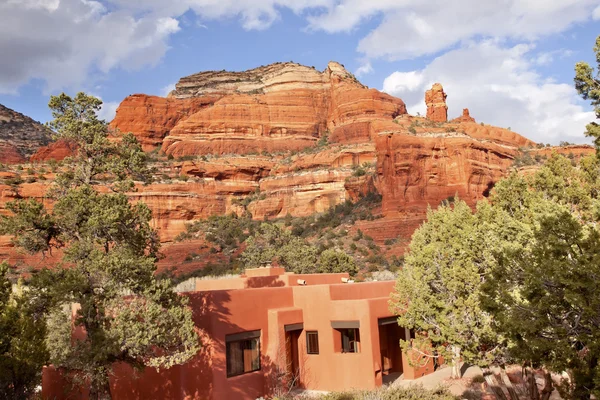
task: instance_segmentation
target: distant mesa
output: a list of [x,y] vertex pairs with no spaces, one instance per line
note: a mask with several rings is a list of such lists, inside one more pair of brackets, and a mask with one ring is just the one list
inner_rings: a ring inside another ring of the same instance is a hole
[[211,154],[240,154],[288,151],[296,151],[313,146],[326,135],[331,143],[358,143],[371,141],[374,132],[371,128],[374,121],[390,120],[407,112],[402,100],[363,85],[338,62],[330,62],[324,71],[294,63],[277,63],[242,72],[208,71],[181,78],[167,98],[136,94],[125,99],[120,105],[111,126],[123,132],[133,131],[147,151],[159,147],[164,153],[178,157]]

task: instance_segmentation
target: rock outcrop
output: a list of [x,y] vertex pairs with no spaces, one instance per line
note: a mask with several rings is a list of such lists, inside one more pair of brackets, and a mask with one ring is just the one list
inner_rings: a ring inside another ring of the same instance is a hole
[[212,154],[243,154],[267,152],[295,151],[315,146],[318,141],[329,134],[330,141],[340,143],[357,143],[371,141],[369,124],[377,119],[389,120],[406,113],[406,106],[401,100],[362,85],[338,63],[331,62],[323,72],[294,63],[279,63],[243,72],[201,72],[181,79],[167,99],[140,95],[130,96],[121,103],[110,126],[123,132],[133,132],[147,149],[159,146],[164,153],[179,157]]
[[[424,220],[428,206],[435,207],[445,200],[456,195],[473,205],[488,194],[495,183],[507,173],[525,148],[540,159],[556,151],[576,157],[594,152],[593,148],[584,146],[534,149],[534,143],[512,131],[476,123],[465,108],[462,116],[447,123],[446,94],[438,83],[425,95],[428,108],[427,118],[409,116],[402,100],[363,86],[338,63],[330,63],[323,72],[293,63],[280,63],[244,72],[206,72],[182,78],[167,98],[139,94],[127,97],[121,104],[111,125],[112,129],[135,134],[147,151],[161,149],[161,153],[152,155],[157,169],[155,182],[128,194],[132,200],[145,202],[153,212],[153,226],[158,230],[167,257],[161,261],[161,269],[176,265],[190,270],[219,259],[202,240],[183,243],[173,242],[189,223],[214,215],[250,213],[255,220],[306,216],[324,211],[347,200],[355,201],[368,194],[380,194],[383,200],[371,210],[377,218],[357,221],[349,230],[352,235],[360,230],[382,245],[390,238],[397,244],[387,246],[386,254],[401,255],[413,232]],[[38,162],[61,159],[72,151],[68,144],[59,142],[38,150],[31,160]],[[48,201],[43,197],[52,179],[52,174],[46,174],[47,181],[22,184],[17,196]],[[8,239],[0,237],[0,253],[13,262],[40,266],[12,248]],[[0,214],[5,213],[4,203],[17,197],[14,186],[0,184]],[[7,159],[19,160],[17,148],[0,142],[0,152]],[[26,181],[32,177],[16,170],[0,177],[7,182],[19,172]]]
[[426,117],[430,120],[436,122],[445,122],[448,120],[447,116],[447,112],[448,108],[446,102],[447,96],[443,89],[442,85],[439,83],[435,83],[430,90],[426,91],[425,96],[425,101],[427,108],[427,112]]
[[135,94],[126,98],[117,109],[116,115],[110,125],[113,129],[117,129],[123,133],[133,132],[141,143],[145,151],[149,151],[161,146],[164,138],[179,121],[186,118],[204,108],[212,105],[222,96],[207,96],[185,99],[165,98],[140,94]]
[[469,110],[468,108],[464,108],[461,116],[454,119],[451,122],[459,123],[464,122],[476,122],[476,120],[470,116]]
[[37,163],[51,161],[49,160],[61,161],[70,156],[75,152],[76,146],[74,143],[64,140],[58,140],[46,146],[39,148],[36,153],[31,156],[30,161]]
[[51,143],[51,131],[43,125],[24,115],[6,107],[0,104],[0,163],[7,163],[11,164],[23,162],[27,159],[41,147]]

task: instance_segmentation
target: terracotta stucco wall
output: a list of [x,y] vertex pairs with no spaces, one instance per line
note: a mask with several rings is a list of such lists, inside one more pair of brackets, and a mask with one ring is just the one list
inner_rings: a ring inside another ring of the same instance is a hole
[[[309,389],[324,390],[371,389],[381,384],[381,358],[378,319],[391,316],[387,303],[394,282],[373,282],[360,284],[311,285],[303,286],[279,286],[186,293],[190,300],[196,326],[201,330],[202,349],[194,359],[184,365],[157,372],[152,369],[147,369],[134,378],[134,371],[126,365],[115,365],[115,378],[111,382],[113,399],[230,399],[253,400],[262,396],[277,382],[273,379],[286,365],[284,350],[286,334],[284,326],[302,323],[303,329],[298,341],[301,385]],[[260,330],[261,370],[230,378],[226,375],[226,335]],[[332,321],[356,321],[360,326],[360,353],[341,353],[335,344],[336,331],[332,326]],[[43,390],[45,398],[66,399],[63,388],[65,384],[61,376],[49,369],[44,374]],[[306,349],[306,331],[317,331],[319,335],[319,355],[308,355]],[[404,366],[405,377],[413,377],[428,372],[427,368],[414,371],[407,361]],[[244,287],[250,280],[275,279],[282,283],[286,278],[301,279],[295,276],[285,275],[279,277],[268,276],[244,279]],[[326,281],[339,281],[341,276],[331,275],[319,278]],[[78,393],[73,399],[86,399],[86,393]]]

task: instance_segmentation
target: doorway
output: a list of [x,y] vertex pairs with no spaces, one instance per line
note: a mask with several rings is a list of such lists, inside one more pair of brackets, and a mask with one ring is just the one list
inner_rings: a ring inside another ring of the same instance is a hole
[[286,350],[286,361],[289,384],[291,388],[299,387],[300,383],[299,342],[302,330],[298,329],[299,330],[290,330],[285,332]]
[[379,330],[379,339],[381,355],[381,366],[383,383],[389,383],[401,377],[403,373],[402,352],[400,345],[400,339],[405,340],[406,334],[406,330],[398,325],[396,317],[391,317],[378,320]]

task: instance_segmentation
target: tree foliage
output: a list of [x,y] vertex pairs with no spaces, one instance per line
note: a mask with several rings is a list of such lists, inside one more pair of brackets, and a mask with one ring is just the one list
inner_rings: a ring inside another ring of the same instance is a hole
[[336,273],[347,272],[353,275],[358,272],[358,267],[353,258],[340,250],[330,249],[321,249],[317,246],[309,243],[303,238],[295,236],[290,229],[286,229],[282,224],[274,223],[262,223],[253,236],[249,237],[246,241],[246,248],[241,257],[242,261],[246,267],[255,267],[274,261],[288,270],[299,274],[318,273]]
[[358,272],[358,268],[353,258],[344,252],[333,249],[327,249],[320,254],[319,261],[319,272],[324,273],[340,273],[347,272],[352,275],[356,274]]
[[510,352],[517,360],[528,361],[556,372],[569,371],[571,381],[561,387],[563,397],[577,399],[599,394],[600,372],[598,361],[600,354],[600,296],[596,289],[600,283],[599,265],[600,235],[597,224],[599,220],[598,175],[599,167],[598,160],[593,157],[582,158],[580,167],[574,168],[565,157],[555,156],[533,176],[528,178],[515,176],[497,186],[489,207],[495,212],[496,235],[506,244],[495,249],[494,264],[489,277],[483,288],[485,306],[494,316],[496,329],[507,337]]
[[[48,315],[48,335],[45,342],[53,365],[78,379],[79,383],[90,382],[90,398],[110,398],[109,379],[114,362],[124,362],[136,367],[168,368],[186,361],[197,353],[198,340],[191,314],[184,298],[173,292],[169,281],[156,279],[154,275],[159,248],[158,236],[150,225],[151,211],[144,203],[131,204],[122,190],[130,188],[133,180],[148,173],[139,145],[133,136],[125,136],[119,145],[108,139],[106,122],[97,119],[96,112],[101,103],[98,99],[79,93],[74,100],[64,94],[50,99],[54,120],[50,125],[59,132],[57,136],[77,142],[78,153],[68,161],[72,167],[62,175],[54,192],[54,203],[51,210],[34,200],[12,202],[7,206],[13,215],[0,218],[0,233],[13,235],[14,244],[32,254],[59,250],[63,261],[35,275],[28,296],[33,308]],[[110,177],[113,193],[100,193],[93,184],[97,184],[100,176]],[[79,333],[76,340],[71,340],[71,308],[75,311],[73,319],[74,329]]]
[[55,139],[69,142],[75,150],[74,156],[68,157],[64,162],[68,167],[62,170],[57,176],[56,181],[61,191],[73,186],[94,184],[100,181],[106,185],[112,185],[118,190],[130,190],[133,186],[133,180],[149,182],[152,173],[147,167],[147,156],[132,133],[111,137],[107,125],[104,121],[98,119],[97,114],[102,104],[101,100],[81,92],[73,98],[63,93],[57,96],[52,96],[49,105],[54,119],[47,125],[56,132]]
[[8,278],[9,265],[5,262],[0,265],[0,399],[18,400],[31,397],[35,392],[35,388],[41,380],[41,372],[43,365],[47,362],[48,356],[44,343],[46,328],[45,320],[34,313],[23,292],[23,287],[19,284],[16,289],[12,291],[12,285]]
[[[575,87],[584,100],[590,100],[597,118],[600,119],[600,36],[598,36],[593,51],[594,51],[597,65],[596,70],[594,75],[594,68],[585,62],[578,62],[575,67]],[[592,122],[586,126],[586,135],[594,138],[594,140],[596,147],[600,147],[600,126],[597,122]]]
[[453,209],[446,205],[429,212],[427,222],[414,234],[404,268],[398,279],[392,304],[399,315],[399,323],[424,333],[440,353],[445,350],[439,343],[459,347],[466,361],[489,362],[488,351],[496,347],[507,360],[531,363],[557,373],[568,371],[570,378],[560,389],[564,398],[578,399],[600,394],[600,345],[600,295],[596,289],[600,283],[599,177],[600,163],[596,157],[584,157],[578,166],[573,166],[568,158],[555,154],[534,174],[526,177],[514,173],[497,184],[490,198],[479,203],[474,214],[462,201],[455,204]]
[[453,361],[455,377],[460,377],[460,357],[468,363],[488,364],[494,355],[489,350],[496,347],[497,339],[492,327],[490,314],[483,310],[480,301],[481,285],[490,266],[490,255],[486,238],[479,235],[480,223],[464,201],[456,200],[453,205],[443,204],[435,211],[429,209],[426,222],[413,235],[404,266],[400,273],[390,302],[391,308],[399,316],[398,323],[416,331],[417,337],[413,342],[403,341],[401,346],[406,350],[413,348],[416,352],[430,341],[438,354]]

